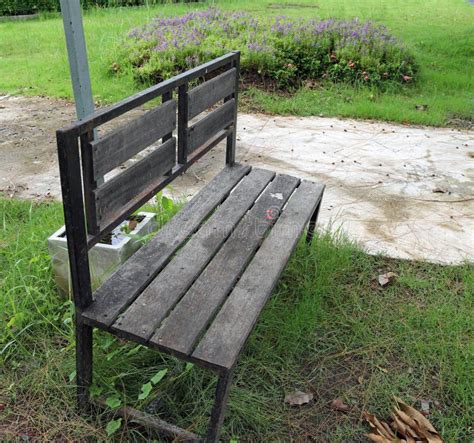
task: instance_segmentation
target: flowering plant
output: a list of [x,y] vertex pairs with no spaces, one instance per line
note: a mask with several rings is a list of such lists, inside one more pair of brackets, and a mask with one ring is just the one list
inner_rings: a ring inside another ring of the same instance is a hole
[[[197,12],[192,12],[176,17],[159,16],[143,27],[130,32],[124,51],[125,64],[131,64],[135,78],[140,82],[148,84],[155,83],[232,50],[241,50],[241,68],[243,80],[272,84],[281,89],[296,88],[306,81],[330,80],[381,86],[390,82],[407,83],[414,81],[417,70],[413,57],[404,45],[389,33],[385,27],[356,19],[346,21],[329,19],[321,21],[297,19],[281,16],[271,19],[258,19],[244,12],[223,12],[218,9],[212,8]],[[114,62],[114,71],[120,71],[121,63]]]

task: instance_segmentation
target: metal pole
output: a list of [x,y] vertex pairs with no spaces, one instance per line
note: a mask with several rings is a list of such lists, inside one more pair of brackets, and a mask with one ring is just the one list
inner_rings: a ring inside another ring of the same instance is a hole
[[[75,102],[77,119],[80,120],[94,113],[94,104],[91,87],[85,39],[81,11],[80,0],[60,0],[60,4],[62,15],[67,47],[71,78]],[[102,176],[96,180],[97,184],[101,184],[105,181]],[[93,139],[97,138],[97,132],[94,128],[93,135]]]
[[81,119],[93,113],[94,111],[94,104],[92,94],[84,33],[82,19],[80,0],[60,0],[60,5],[62,14],[67,47],[70,70],[76,109],[77,118]]

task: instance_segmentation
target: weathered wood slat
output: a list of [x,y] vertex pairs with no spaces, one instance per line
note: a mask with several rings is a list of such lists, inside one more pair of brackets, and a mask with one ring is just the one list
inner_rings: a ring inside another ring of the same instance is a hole
[[144,115],[126,124],[111,132],[99,140],[91,142],[94,167],[94,178],[96,179],[103,176],[164,136],[173,131],[176,127],[176,107],[177,105],[175,100],[170,100],[143,114]]
[[208,330],[192,355],[195,358],[214,366],[222,368],[229,368],[233,367],[267,300],[271,294],[301,235],[312,214],[321,199],[324,187],[304,180],[289,201],[281,216],[267,237],[219,312]]
[[208,184],[165,225],[150,242],[142,247],[103,284],[94,294],[94,301],[82,314],[85,320],[90,324],[107,328],[113,323],[120,312],[124,310],[149,283],[168,262],[172,256],[185,241],[199,226],[206,217],[224,200],[227,195],[249,171],[250,167],[237,164],[233,167],[227,167]]
[[229,96],[235,91],[236,73],[237,69],[233,68],[225,72],[208,81],[205,82],[189,91],[188,119],[192,119],[200,113],[224,98]]
[[267,188],[250,212],[245,216],[219,251],[166,319],[161,327],[150,340],[151,343],[186,355],[190,354],[199,337],[215,314],[252,257],[266,234],[277,219],[284,205],[300,181],[296,178],[286,175],[278,175]]
[[195,280],[213,257],[238,223],[273,177],[274,173],[258,169],[253,169],[199,230],[185,245],[167,266],[117,320],[111,328],[116,331],[120,331],[138,338],[146,342],[169,312]]
[[87,229],[88,234],[96,234],[98,231],[98,226],[96,218],[95,198],[93,192],[96,188],[98,183],[93,176],[93,166],[92,149],[90,144],[94,137],[94,133],[87,133],[80,136],[81,157],[82,173],[84,195],[85,215],[86,215]]
[[236,108],[236,103],[235,99],[231,99],[215,110],[210,113],[195,124],[187,129],[188,144],[187,147],[187,153],[190,153],[200,146],[203,145],[217,133],[221,130],[226,128],[234,123]]
[[172,169],[176,161],[176,139],[173,137],[142,159],[134,164],[123,172],[101,185],[94,191],[97,215],[97,220],[100,226],[102,220],[112,218],[116,218],[119,214],[122,207],[148,187],[150,183],[157,182],[160,180],[160,176]]
[[78,136],[83,133],[90,131],[99,126],[139,106],[176,88],[197,78],[204,76],[233,62],[240,57],[240,53],[237,51],[229,53],[177,75],[156,85],[150,87],[113,105],[99,109],[90,116],[76,122],[63,128],[58,131],[63,133],[67,132],[74,136]]
[[115,214],[113,218],[106,219],[99,227],[97,234],[88,236],[88,245],[89,249],[100,241],[106,234],[111,232],[116,227],[131,214],[140,208],[147,202],[157,193],[163,189],[177,177],[181,175],[190,167],[201,158],[221,141],[230,134],[230,129],[218,133],[205,145],[194,151],[188,158],[186,163],[182,165],[176,165],[169,173],[150,184],[144,191],[130,200],[128,204],[123,207],[119,214]]

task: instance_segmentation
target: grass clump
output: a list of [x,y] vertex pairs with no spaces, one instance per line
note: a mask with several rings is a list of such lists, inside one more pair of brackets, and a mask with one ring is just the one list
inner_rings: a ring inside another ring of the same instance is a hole
[[[244,80],[261,84],[272,83],[280,89],[290,89],[300,86],[306,81],[326,80],[379,87],[390,83],[404,84],[414,81],[417,69],[413,56],[401,42],[389,33],[385,27],[357,19],[349,20],[309,20],[281,16],[271,19],[256,17],[244,12],[226,12],[213,8],[202,11],[191,12],[175,17],[158,16],[144,27],[133,30],[129,35],[130,40],[122,57],[131,65],[136,79],[141,83],[152,84],[234,50],[240,50],[242,55],[241,68]],[[112,70],[120,70],[121,62],[121,57],[112,64]]]
[[[471,441],[473,383],[471,358],[473,333],[472,320],[474,278],[472,266],[445,267],[428,263],[412,262],[369,256],[343,238],[320,234],[309,249],[303,242],[299,245],[274,294],[262,314],[237,367],[222,438],[249,441],[364,441],[368,429],[361,419],[362,411],[367,409],[381,417],[389,416],[393,394],[418,407],[420,398],[430,402],[430,420],[446,441]],[[0,199],[0,387],[0,441],[105,440],[110,432],[120,441],[143,441],[151,436],[135,424],[115,421],[114,410],[118,404],[127,404],[153,413],[182,427],[201,433],[205,431],[217,380],[209,372],[136,344],[123,341],[100,331],[94,333],[94,395],[106,396],[110,408],[89,417],[80,416],[75,412],[74,360],[74,337],[71,302],[59,296],[54,287],[46,240],[63,222],[60,203],[34,203]],[[283,403],[284,395],[295,390],[314,393],[315,401],[301,408],[290,408]],[[389,270],[400,276],[392,285],[384,289],[377,284],[376,275]],[[351,407],[347,414],[332,410],[327,406],[336,398],[340,398]]]

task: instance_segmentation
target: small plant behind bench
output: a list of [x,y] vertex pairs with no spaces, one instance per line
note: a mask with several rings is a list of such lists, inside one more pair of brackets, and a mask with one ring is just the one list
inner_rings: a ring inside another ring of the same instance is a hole
[[152,84],[224,54],[230,50],[241,50],[241,71],[244,82],[280,89],[294,89],[306,83],[325,80],[382,87],[412,83],[416,77],[417,66],[409,50],[382,25],[358,20],[311,20],[295,19],[283,16],[270,19],[255,18],[245,12],[225,12],[213,8],[203,11],[191,12],[179,17],[158,16],[144,27],[131,31],[118,59],[111,64],[111,71],[118,74],[131,68],[138,83]]

